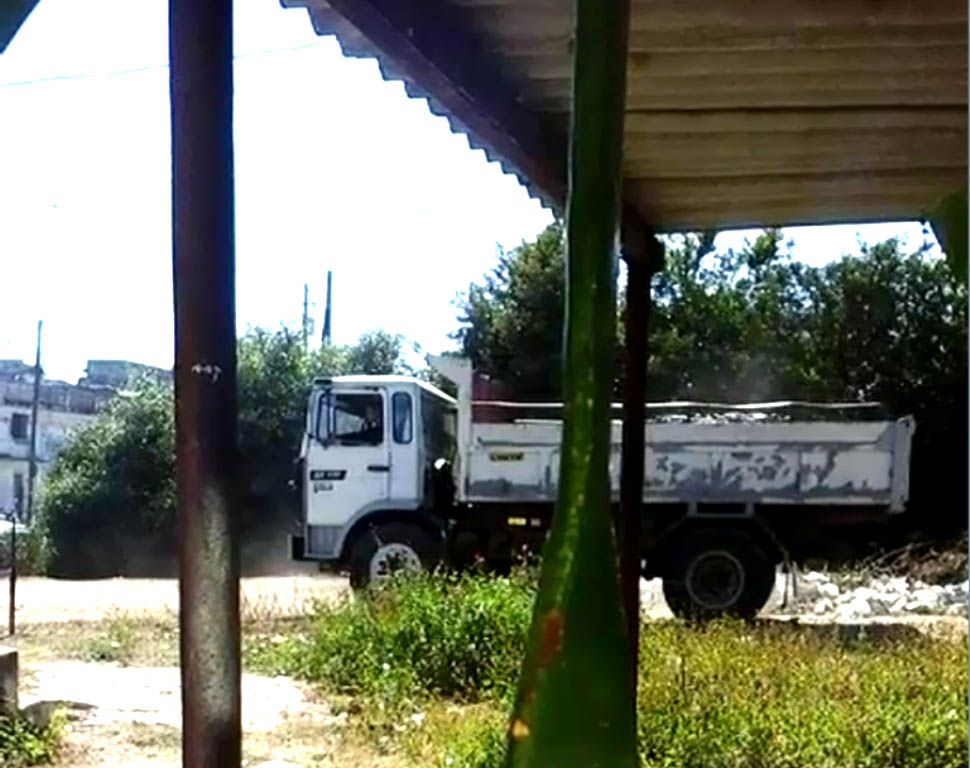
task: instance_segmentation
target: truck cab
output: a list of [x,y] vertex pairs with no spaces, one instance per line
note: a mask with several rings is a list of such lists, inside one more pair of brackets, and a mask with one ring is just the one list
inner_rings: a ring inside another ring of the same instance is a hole
[[444,525],[435,518],[435,510],[450,503],[449,482],[455,455],[456,400],[429,384],[407,376],[361,376],[315,380],[308,402],[306,428],[300,457],[304,519],[303,535],[293,540],[293,555],[298,558],[350,565],[352,583],[362,584],[394,566],[394,557],[408,565],[416,556],[425,564],[441,557]]

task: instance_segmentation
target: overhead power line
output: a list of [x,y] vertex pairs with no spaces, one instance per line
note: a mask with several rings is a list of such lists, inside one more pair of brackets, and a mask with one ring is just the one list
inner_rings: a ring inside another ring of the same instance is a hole
[[[120,76],[158,70],[165,70],[169,68],[168,64],[158,64],[105,72],[55,75],[38,78],[0,83],[0,88],[7,88],[48,82],[96,79]],[[254,56],[284,53],[308,49],[319,46],[321,42],[315,42],[297,46],[283,48],[259,50],[235,55],[234,60],[246,59]]]

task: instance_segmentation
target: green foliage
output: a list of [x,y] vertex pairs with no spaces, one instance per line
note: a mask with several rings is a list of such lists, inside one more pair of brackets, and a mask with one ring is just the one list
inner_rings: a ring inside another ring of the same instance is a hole
[[465,355],[470,358],[478,369],[489,373],[511,387],[518,394],[525,398],[559,396],[562,365],[563,319],[565,303],[565,263],[562,225],[554,223],[541,233],[534,242],[524,243],[509,252],[499,251],[499,265],[484,278],[483,284],[472,284],[460,305],[462,325],[455,335]]
[[441,696],[462,701],[507,700],[513,690],[524,647],[525,634],[535,594],[525,574],[518,573],[508,578],[486,578],[468,575],[413,576],[401,578],[400,583],[370,593],[364,597],[335,605],[322,603],[316,607],[311,633],[257,644],[251,651],[251,660],[261,668],[318,681],[339,692],[372,697],[389,705]]
[[14,768],[52,763],[56,760],[60,738],[60,723],[56,719],[48,728],[38,728],[23,717],[0,717],[0,764],[8,768]]
[[[674,623],[645,623],[641,628],[638,749],[644,768],[736,768],[877,768],[891,765],[954,768],[965,765],[968,744],[967,647],[963,640],[934,640],[900,628],[899,637],[844,639],[836,628],[773,624],[757,626],[728,622],[701,627]],[[267,672],[293,674],[322,684],[328,691],[354,694],[360,721],[394,723],[375,733],[401,735],[416,764],[458,767],[495,768],[503,764],[509,694],[516,681],[535,583],[520,573],[510,580],[477,576],[412,578],[368,599],[317,607],[310,633],[257,642],[249,651],[249,661]],[[419,732],[408,720],[419,709],[425,716]]]
[[51,552],[50,574],[58,576],[112,576],[132,566],[133,542],[171,550],[175,501],[174,462],[174,428],[171,389],[151,380],[138,381],[133,390],[114,399],[102,415],[73,434],[61,449],[43,484],[40,512],[36,525],[45,532]]
[[409,369],[405,366],[401,359],[404,337],[400,334],[392,334],[382,330],[376,330],[363,333],[355,345],[347,349],[345,371],[349,373],[382,375],[410,373]]
[[[48,550],[46,536],[46,531],[43,525],[36,525],[26,529],[18,525],[16,534],[17,566],[18,574],[25,576],[43,575],[46,571],[46,567],[48,559]],[[8,567],[10,562],[11,547],[13,538],[10,532],[0,533],[0,562],[4,567]]]
[[109,619],[102,632],[88,641],[85,646],[83,655],[87,660],[101,662],[117,663],[123,666],[130,664],[135,654],[138,641],[138,625],[132,617],[119,613]]

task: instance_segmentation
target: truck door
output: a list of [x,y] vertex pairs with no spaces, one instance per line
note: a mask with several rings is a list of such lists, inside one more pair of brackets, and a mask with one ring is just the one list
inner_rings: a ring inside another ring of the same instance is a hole
[[409,507],[421,501],[421,482],[424,465],[420,440],[416,440],[415,429],[416,407],[411,391],[393,391],[390,397],[391,425],[391,436],[390,447],[392,468],[389,495],[396,505]]
[[[321,416],[317,430],[324,449],[310,453],[308,470],[314,498],[312,508],[315,513],[309,523],[320,525],[344,525],[361,509],[385,501],[389,494],[390,465],[387,404],[383,392],[377,389],[354,390],[334,389],[321,398]],[[317,477],[324,481],[315,484]],[[316,499],[318,487],[322,491]]]

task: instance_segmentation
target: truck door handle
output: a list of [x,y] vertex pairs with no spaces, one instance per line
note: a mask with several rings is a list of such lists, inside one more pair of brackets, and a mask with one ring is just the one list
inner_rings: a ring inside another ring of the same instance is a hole
[[390,472],[390,465],[380,465],[374,464],[372,465],[368,465],[367,470],[373,472]]

